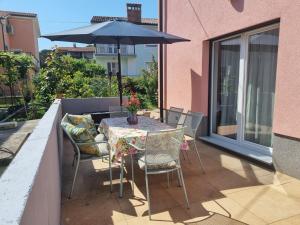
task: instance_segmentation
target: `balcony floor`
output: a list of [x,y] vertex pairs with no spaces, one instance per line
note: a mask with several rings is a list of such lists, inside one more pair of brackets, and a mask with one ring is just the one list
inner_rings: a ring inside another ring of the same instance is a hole
[[190,150],[189,155],[191,162],[182,159],[183,173],[190,202],[190,209],[186,209],[182,188],[178,187],[175,172],[169,189],[167,188],[166,175],[153,175],[150,179],[150,189],[152,212],[152,218],[150,222],[147,215],[148,206],[145,197],[145,189],[144,172],[135,167],[135,197],[131,196],[130,171],[124,180],[124,195],[122,199],[118,197],[119,185],[119,168],[114,168],[113,173],[114,193],[110,193],[107,167],[109,162],[98,160],[81,164],[72,200],[66,198],[67,194],[71,187],[73,172],[71,165],[73,153],[70,143],[65,141],[63,172],[62,210],[62,224],[82,225],[121,224],[172,224],[229,225],[252,224],[257,225],[264,224],[283,225],[300,224],[300,181],[286,175],[265,169],[209,145],[199,142],[198,143],[206,173],[202,175],[195,153]]

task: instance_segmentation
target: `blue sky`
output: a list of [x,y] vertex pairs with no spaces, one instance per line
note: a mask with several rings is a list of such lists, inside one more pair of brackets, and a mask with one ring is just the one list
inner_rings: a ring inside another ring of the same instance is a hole
[[[41,34],[45,34],[52,33],[81,26],[88,25],[92,16],[126,16],[126,2],[137,2],[142,4],[142,17],[156,18],[158,15],[157,0],[141,0],[137,1],[123,0],[84,0],[86,1],[78,0],[0,0],[0,9],[5,10],[37,13],[41,32]],[[43,38],[39,38],[39,49],[49,49],[56,44],[60,46],[72,46],[72,43],[60,42],[52,42]]]

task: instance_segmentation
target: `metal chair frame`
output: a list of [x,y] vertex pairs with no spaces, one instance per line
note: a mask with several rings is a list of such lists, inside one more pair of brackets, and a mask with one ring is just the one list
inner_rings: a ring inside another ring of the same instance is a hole
[[[139,151],[141,151],[145,152],[145,162],[144,160],[145,166],[145,170],[144,168],[145,174],[146,191],[148,206],[148,214],[150,221],[151,219],[151,212],[150,195],[149,186],[148,175],[162,174],[165,173],[167,174],[167,178],[168,186],[169,188],[169,173],[172,173],[173,171],[177,171],[179,186],[183,186],[184,195],[186,200],[187,208],[189,208],[189,202],[187,194],[184,180],[181,166],[180,161],[179,154],[178,155],[178,159],[174,160],[176,164],[177,165],[173,168],[167,169],[162,169],[148,170],[147,165],[146,156],[147,158],[147,139],[149,135],[158,134],[162,134],[166,132],[172,132],[170,129],[166,131],[152,132],[148,132],[147,134],[145,147],[146,148],[142,149],[132,144],[130,144],[131,146],[135,148]],[[174,133],[175,132],[179,130],[184,130],[184,127],[180,128],[174,129]],[[178,153],[181,153],[180,152],[180,146],[178,149]],[[133,182],[134,184],[134,176],[132,176]],[[183,139],[183,135],[184,131],[182,131],[182,137]]]
[[108,148],[108,152],[110,153],[100,156],[95,156],[81,153],[79,147],[81,145],[90,145],[104,143],[109,143],[106,141],[91,142],[85,143],[79,143],[75,142],[73,138],[71,136],[61,124],[61,126],[64,132],[67,136],[71,143],[73,147],[74,152],[74,156],[72,166],[73,168],[76,160],[76,166],[72,184],[72,187],[70,192],[68,198],[71,199],[73,192],[77,176],[80,162],[82,162],[100,159],[107,158],[108,155],[109,165],[109,170],[110,186],[110,190],[112,193],[112,177],[111,158],[111,152]]
[[[171,126],[176,128],[178,123],[179,123],[179,121],[184,110],[183,108],[171,107],[169,108],[171,109],[167,109],[166,112],[166,118],[165,123]],[[175,121],[170,121],[170,118],[175,119]]]
[[[181,124],[177,124],[180,126],[186,127],[185,130],[184,135],[188,136],[192,139],[191,141],[193,142],[193,146],[195,150],[203,173],[205,173],[205,172],[201,158],[199,152],[198,148],[196,144],[196,138],[197,132],[199,128],[203,118],[204,114],[200,112],[193,112],[189,110],[185,115],[184,122]],[[194,130],[193,128],[188,126],[187,121],[189,117],[196,117],[196,122]],[[188,132],[191,131],[192,131],[192,133]]]

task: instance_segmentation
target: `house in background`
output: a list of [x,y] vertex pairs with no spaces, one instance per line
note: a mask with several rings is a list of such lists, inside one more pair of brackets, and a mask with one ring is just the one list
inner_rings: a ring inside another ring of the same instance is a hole
[[277,170],[300,179],[300,78],[299,74],[300,68],[299,58],[300,54],[299,34],[300,20],[299,14],[300,8],[299,1],[294,0],[288,1],[257,0],[245,1],[241,0],[211,1],[160,0],[162,15],[162,30],[191,40],[190,42],[171,45],[164,49],[164,107],[183,107],[187,110],[204,112],[207,121],[202,124],[202,130],[201,139],[274,166]]
[[32,55],[38,62],[39,58],[38,38],[40,37],[40,32],[37,14],[32,13],[16,12],[4,11],[0,11],[0,20],[1,24],[0,35],[0,50],[4,51],[3,50],[15,52],[23,52]]
[[[0,11],[0,51],[7,51],[19,53],[25,53],[33,56],[35,68],[29,72],[28,81],[31,82],[33,76],[39,68],[39,56],[38,39],[40,36],[40,30],[37,15],[38,14],[22,12]],[[0,83],[0,96],[9,96],[10,92],[8,87]],[[20,95],[19,90],[16,85],[14,88],[15,95]],[[2,97],[0,97],[0,104],[2,101]]]
[[87,59],[93,59],[95,56],[95,47],[77,47],[74,43],[74,46],[72,47],[56,47],[56,49],[59,53],[71,56],[78,59],[82,58]]
[[[147,69],[149,62],[152,62],[153,56],[157,61],[157,45],[149,44],[145,45],[120,45],[121,50],[122,70],[122,75],[135,76],[140,75],[142,69]],[[157,30],[158,26],[158,20],[153,18],[142,18],[141,4],[127,3],[127,17],[119,17],[97,16],[93,16],[90,23],[99,23],[111,20],[123,20],[131,22],[145,27],[151,29]],[[96,50],[95,57],[97,62],[105,67],[107,71],[116,74],[117,70],[117,46],[108,44],[96,44]]]

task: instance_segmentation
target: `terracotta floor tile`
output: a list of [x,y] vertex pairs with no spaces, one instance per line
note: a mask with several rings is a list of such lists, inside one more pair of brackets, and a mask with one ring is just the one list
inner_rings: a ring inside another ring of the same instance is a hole
[[240,172],[233,171],[223,170],[222,171],[214,172],[207,175],[207,179],[209,183],[223,193],[223,191],[227,192],[228,193],[236,191],[236,189],[245,188],[253,186],[260,185],[260,183],[255,180],[251,179],[250,179],[246,176],[240,176],[242,175],[238,173]]
[[[185,182],[187,193],[189,200],[190,203],[207,200],[210,200],[222,197],[224,196],[213,186],[208,181],[204,175],[200,180],[197,176],[187,176],[185,180]],[[179,204],[184,205],[186,204],[186,200],[185,200],[183,188],[178,186],[177,181],[176,181],[172,183],[172,185],[168,188],[166,188],[166,190]]]
[[224,210],[222,214],[226,216],[243,222],[247,224],[260,225],[267,224],[264,220],[257,216],[253,213],[247,209],[238,204],[234,201],[229,198],[222,198],[224,199],[220,199],[216,200],[216,201],[220,207]]
[[291,181],[283,184],[277,185],[272,185],[271,187],[283,194],[289,197],[294,199],[298,199],[300,202],[300,181],[298,180],[293,180]]
[[300,214],[300,201],[290,198],[270,187],[260,186],[262,187],[254,187],[241,191],[228,194],[228,197],[236,202],[243,207],[249,210],[254,214],[265,221],[269,223],[286,218],[299,214]]
[[110,193],[109,179],[107,170],[108,162],[99,160],[81,164],[72,199],[66,199],[71,188],[74,170],[71,166],[73,154],[69,144],[65,143],[63,171],[62,202],[62,224],[67,225],[96,225],[167,224],[201,224],[201,222],[210,222],[224,220],[224,224],[238,224],[238,220],[244,223],[257,225],[274,222],[275,225],[286,224],[299,224],[300,206],[300,181],[285,175],[262,168],[228,153],[219,150],[202,142],[197,142],[206,174],[202,173],[195,151],[188,152],[189,158],[181,159],[182,167],[191,209],[186,209],[186,202],[184,197],[183,188],[178,186],[177,174],[173,172],[170,188],[167,187],[166,174],[150,176],[149,180],[151,200],[152,220],[148,220],[148,203],[146,199],[145,174],[135,164],[135,192],[133,197],[132,191],[131,172],[130,164],[127,165],[124,181],[124,197],[119,199],[119,167],[113,168],[113,193]]
[[[243,223],[257,225],[262,225],[266,224],[264,221],[257,217],[252,213],[248,210],[245,209],[232,200],[227,198],[224,198],[213,201],[199,202],[191,204],[190,210],[187,210],[188,214],[192,217],[184,223],[191,224],[201,224],[201,221],[205,222],[208,218],[214,215],[221,215],[224,217],[224,221],[227,218],[233,222],[239,221]],[[229,224],[231,222],[227,222],[223,224]]]
[[278,185],[290,182],[296,179],[284,174],[276,172],[274,172],[263,176],[259,176],[257,177],[257,181],[262,184],[269,185]]
[[298,215],[282,220],[272,223],[272,225],[299,225],[300,223],[300,215]]

